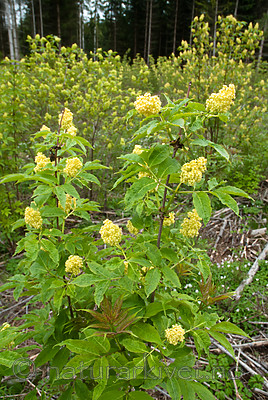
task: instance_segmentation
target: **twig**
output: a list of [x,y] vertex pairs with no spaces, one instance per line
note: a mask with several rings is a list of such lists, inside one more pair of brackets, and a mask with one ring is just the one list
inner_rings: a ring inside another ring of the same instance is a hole
[[0,316],[8,311],[10,311],[10,310],[31,300],[34,296],[34,295],[28,297],[27,298],[20,301],[6,309],[5,309],[0,312]]
[[[237,362],[236,358],[227,350],[222,346],[219,344],[213,339],[211,339],[212,343],[217,347],[223,352],[233,359]],[[238,360],[239,364],[246,370],[253,375],[257,375],[259,374],[255,371],[245,363],[241,360]],[[264,384],[268,389],[268,383],[267,381],[263,376],[264,380]]]
[[40,397],[42,396],[42,394],[39,389],[38,389],[36,385],[34,385],[28,378],[27,381],[30,385],[31,386],[36,389],[37,392]]
[[166,396],[171,399],[171,396],[165,391],[157,386],[155,386],[155,389]]
[[265,259],[268,252],[268,242],[265,247],[253,264],[253,265],[249,271],[248,274],[248,278],[244,279],[242,282],[235,291],[236,293],[235,299],[238,300],[241,296],[241,294],[244,289],[244,287],[252,282],[253,278],[257,272],[259,268],[259,263],[258,265],[259,260],[261,260]]
[[254,388],[253,391],[259,393],[268,397],[268,393],[260,389],[256,388]]
[[241,354],[252,363],[255,365],[265,373],[268,374],[268,372],[266,368],[265,368],[255,360],[245,353],[239,349]]
[[243,400],[238,391],[238,390],[235,380],[234,376],[232,371],[230,371],[230,372],[233,382],[236,394],[236,399],[239,400]]
[[243,348],[250,347],[255,347],[264,346],[268,345],[268,340],[266,340],[262,341],[252,342],[240,344],[235,344],[231,347],[238,348],[240,348],[245,347]]

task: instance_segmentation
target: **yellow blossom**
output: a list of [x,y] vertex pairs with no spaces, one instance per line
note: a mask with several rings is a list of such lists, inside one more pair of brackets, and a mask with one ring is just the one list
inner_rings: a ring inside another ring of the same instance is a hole
[[[71,196],[68,194],[66,194],[66,199],[65,206],[64,210],[66,214],[70,214],[69,213],[73,208],[73,211],[76,207],[76,199]],[[63,208],[61,204],[60,203],[59,206],[62,210]]]
[[41,129],[39,130],[42,131],[47,131],[51,132],[50,128],[45,125],[42,125]]
[[41,228],[42,224],[42,218],[39,210],[36,210],[30,207],[26,207],[25,212],[25,220],[26,224],[29,224],[32,228],[39,229]]
[[137,235],[139,232],[139,230],[133,226],[133,224],[132,223],[129,219],[127,223],[127,228],[130,233],[134,235]]
[[206,108],[209,112],[214,113],[224,113],[228,111],[230,107],[233,103],[233,99],[235,98],[235,87],[232,83],[228,86],[224,85],[222,89],[217,93],[212,93],[208,99],[206,101]]
[[60,115],[59,113],[59,117],[58,121],[61,126],[62,129],[66,130],[72,126],[73,118],[73,114],[68,108],[64,108],[63,112]]
[[120,243],[122,234],[122,229],[118,226],[114,224],[111,220],[107,219],[103,222],[103,225],[100,230],[101,237],[104,243],[114,246],[118,245]]
[[135,145],[135,146],[132,153],[135,154],[140,155],[143,151],[140,145]]
[[68,134],[74,137],[77,135],[77,128],[73,125],[71,125],[67,130],[67,134]]
[[150,176],[147,172],[143,171],[140,171],[138,175],[138,179],[140,179],[144,177],[150,177]]
[[180,324],[176,324],[172,325],[172,328],[165,329],[165,336],[170,344],[177,345],[178,342],[182,342],[184,341],[184,337],[185,331]]
[[163,223],[164,226],[169,226],[175,223],[175,216],[174,212],[170,212],[169,215],[169,217],[165,217]]
[[79,256],[74,255],[70,255],[66,261],[65,264],[65,272],[69,272],[75,275],[78,275],[80,271],[80,267],[81,269],[83,266],[83,261],[81,257]]
[[73,157],[75,158],[67,159],[66,163],[66,167],[62,170],[70,177],[73,177],[77,175],[77,174],[81,169],[83,165],[79,158],[77,157]]
[[189,218],[184,218],[183,223],[182,221],[180,232],[181,232],[183,236],[192,238],[196,236],[198,236],[199,230],[201,227],[201,223],[200,221],[202,220],[197,213],[196,209],[193,209],[193,210],[187,213],[188,217]]
[[184,183],[193,187],[195,183],[200,182],[202,178],[202,174],[206,169],[206,167],[207,159],[203,157],[199,157],[198,159],[190,161],[182,166],[181,171],[180,179],[181,183]]
[[128,267],[129,263],[126,261],[124,261],[124,267],[125,265],[124,272],[126,275],[128,271]]
[[158,96],[153,96],[152,97],[150,93],[146,93],[143,95],[138,97],[136,101],[134,103],[135,109],[141,114],[147,117],[153,114],[157,114],[160,112],[161,106],[161,102]]
[[46,165],[50,162],[51,162],[49,157],[46,157],[43,153],[39,152],[38,151],[36,158],[35,156],[35,161],[37,165],[35,166],[34,171],[37,172],[41,170],[46,167]]
[[10,328],[10,324],[6,322],[5,321],[2,325],[1,329],[0,330],[1,331],[3,331],[9,328]]

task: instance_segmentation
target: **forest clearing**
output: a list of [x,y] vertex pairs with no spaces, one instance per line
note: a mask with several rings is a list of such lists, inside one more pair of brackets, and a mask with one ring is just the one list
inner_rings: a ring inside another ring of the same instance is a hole
[[[191,41],[183,40],[171,55],[153,57],[147,46],[147,57],[136,54],[133,58],[100,48],[87,52],[75,43],[65,47],[57,35],[27,37],[29,51],[20,59],[4,57],[0,65],[0,143],[1,161],[0,192],[1,199],[0,266],[0,399],[115,400],[171,399],[176,400],[260,400],[268,398],[267,317],[268,280],[267,255],[268,160],[267,155],[267,62],[263,56],[264,34],[258,23],[240,21],[232,15],[217,17],[214,33],[204,13],[191,19]],[[147,3],[149,19],[151,0]]]

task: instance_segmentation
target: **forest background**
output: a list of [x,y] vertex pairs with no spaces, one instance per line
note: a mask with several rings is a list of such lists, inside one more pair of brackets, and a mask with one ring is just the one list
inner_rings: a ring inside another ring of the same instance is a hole
[[[192,42],[191,23],[196,15],[204,14],[212,31],[214,32],[218,15],[232,15],[239,20],[254,23],[259,22],[260,28],[266,30],[267,22],[265,23],[267,12],[264,0],[237,0],[221,2],[217,0],[203,0],[199,1],[191,0],[184,1],[180,0],[113,0],[109,1],[101,0],[81,0],[77,1],[69,0],[0,0],[0,57],[9,56],[13,59],[18,59],[29,51],[26,40],[27,35],[34,36],[38,34],[42,37],[52,34],[61,38],[61,45],[70,46],[75,43],[86,52],[95,51],[100,47],[107,52],[110,48],[122,56],[127,54],[133,59],[138,53],[148,62],[149,53],[155,58],[162,56],[168,56],[172,53],[178,54],[177,48],[183,39]],[[264,42],[264,57],[267,57],[267,50]]]

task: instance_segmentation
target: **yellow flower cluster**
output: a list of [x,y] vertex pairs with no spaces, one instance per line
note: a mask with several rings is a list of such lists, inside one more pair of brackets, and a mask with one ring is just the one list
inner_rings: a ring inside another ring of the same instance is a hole
[[128,271],[128,267],[129,263],[126,261],[124,261],[124,267],[125,265],[124,272],[126,275]]
[[67,134],[68,134],[74,137],[77,135],[77,128],[73,125],[71,125],[67,130]]
[[165,329],[165,336],[170,344],[177,345],[178,342],[182,342],[184,341],[184,337],[185,331],[182,327],[182,326],[178,324],[176,324],[172,325],[172,328]]
[[59,114],[58,120],[59,126],[61,123],[61,128],[65,130],[67,130],[72,126],[73,118],[73,113],[67,108],[65,108],[61,114]]
[[133,224],[132,223],[129,219],[127,223],[127,228],[130,233],[134,235],[137,235],[139,232],[139,230],[133,226]]
[[144,177],[150,177],[150,176],[147,172],[143,171],[140,171],[138,175],[138,179],[140,179]]
[[39,210],[36,210],[30,207],[26,207],[25,212],[25,220],[26,224],[29,224],[32,228],[39,229],[41,228],[42,224],[42,218],[40,213]]
[[199,230],[201,227],[201,223],[200,221],[202,220],[197,213],[196,209],[192,209],[194,210],[187,212],[188,218],[184,218],[184,219],[181,225],[182,229],[180,229],[180,231],[184,237],[192,237],[198,236]]
[[47,131],[51,132],[50,128],[45,125],[42,125],[41,129],[39,130],[42,131]]
[[107,219],[103,222],[103,225],[100,230],[101,237],[104,243],[114,246],[118,245],[120,243],[122,234],[122,229],[118,226],[114,224],[111,220]]
[[65,272],[69,272],[75,275],[78,275],[80,271],[80,267],[81,269],[83,266],[83,261],[81,257],[80,256],[70,255],[66,261],[65,264]]
[[[66,201],[64,210],[66,214],[70,214],[69,213],[73,208],[73,211],[76,207],[76,199],[71,196],[68,194],[66,194]],[[62,210],[63,208],[61,204],[60,203],[59,206]]]
[[35,166],[34,171],[37,172],[41,170],[46,167],[46,165],[50,162],[50,158],[46,157],[43,153],[39,152],[38,151],[36,158],[35,156],[35,161],[37,165]]
[[180,179],[181,183],[184,183],[188,185],[194,186],[195,183],[200,182],[202,178],[202,174],[206,169],[206,167],[207,159],[203,157],[199,157],[198,159],[190,161],[182,166],[181,171]]
[[73,177],[77,175],[78,171],[79,172],[83,165],[79,158],[77,157],[73,157],[75,158],[67,159],[66,163],[66,167],[62,170],[70,177]]
[[141,147],[141,145],[135,145],[135,146],[132,153],[135,154],[140,155],[143,151]]
[[175,216],[174,212],[170,212],[169,215],[169,217],[165,217],[163,223],[164,226],[170,226],[175,223]]
[[147,117],[153,114],[157,114],[160,112],[161,106],[161,102],[158,96],[153,96],[152,97],[150,93],[146,93],[143,95],[138,97],[136,101],[134,103],[135,109],[141,114]]
[[223,85],[223,88],[217,93],[212,93],[210,96],[206,101],[206,108],[209,112],[214,113],[223,113],[227,112],[233,103],[233,99],[235,99],[235,88],[234,84],[230,84],[229,86]]

